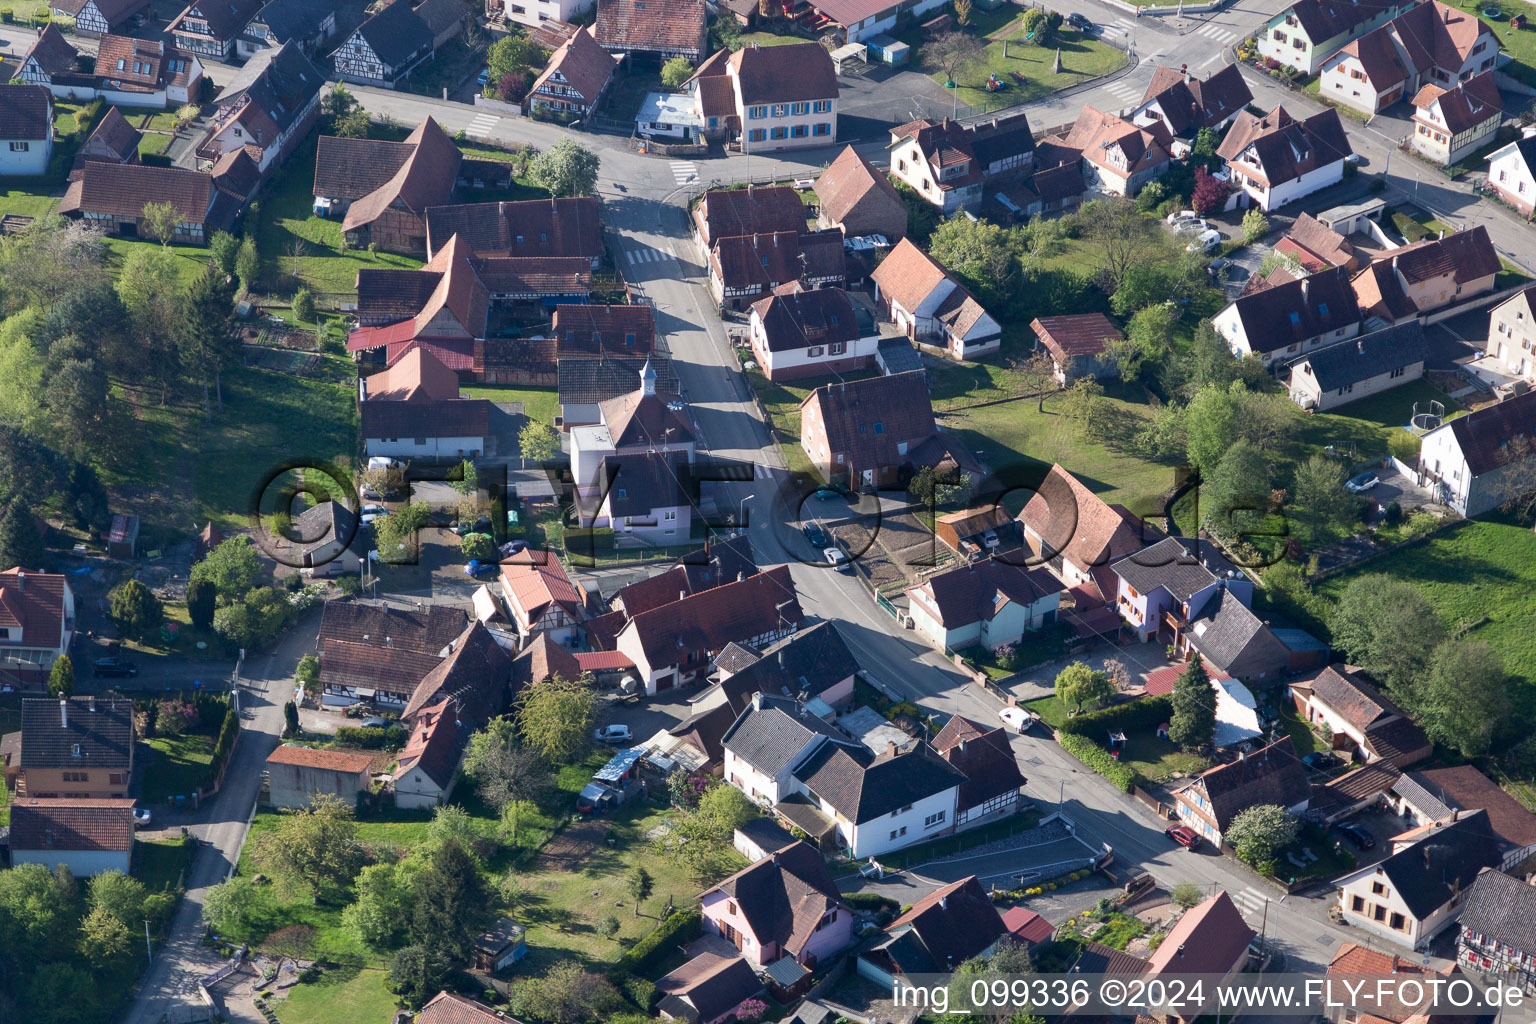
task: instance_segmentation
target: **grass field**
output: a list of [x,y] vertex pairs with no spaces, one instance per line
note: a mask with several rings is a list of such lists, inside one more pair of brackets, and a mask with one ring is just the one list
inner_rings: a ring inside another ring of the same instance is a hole
[[334,967],[325,970],[316,981],[294,985],[284,998],[271,1004],[281,1024],[378,1024],[392,1019],[398,1002],[387,986],[387,971],[378,968]]
[[1282,704],[1279,717],[1280,726],[1291,739],[1294,750],[1299,758],[1315,752],[1326,751],[1328,748],[1319,735],[1303,720],[1299,717],[1292,707]]
[[[1022,103],[1112,72],[1127,63],[1125,53],[1096,40],[1090,35],[1063,26],[1058,32],[1055,45],[1044,47],[1035,45],[1024,38],[1021,13],[995,28],[976,15],[977,27],[986,32],[987,44],[979,58],[961,67],[956,77],[960,102],[976,108],[994,108]],[[989,75],[994,73],[1006,86],[1001,92],[988,93],[984,87]],[[941,70],[930,77],[941,86],[947,86],[946,76]],[[1059,49],[1062,69],[1058,74],[1053,70]],[[1016,73],[1024,78],[1022,84],[1012,76]]]
[[1145,778],[1155,781],[1167,781],[1177,773],[1183,775],[1195,774],[1208,767],[1208,762],[1196,755],[1184,752],[1170,741],[1157,737],[1154,730],[1140,731],[1126,731],[1127,741],[1121,747],[1120,761]]
[[173,138],[171,135],[162,133],[147,133],[142,136],[138,149],[138,153],[141,157],[147,154],[162,154],[167,151]]
[[150,892],[161,892],[185,884],[185,873],[190,865],[194,848],[173,840],[160,840],[154,841],[136,840],[133,854],[134,874]]
[[1450,630],[1475,624],[1465,639],[1485,642],[1503,657],[1504,665],[1524,689],[1536,684],[1536,537],[1529,528],[1506,521],[1475,520],[1368,564],[1355,571],[1323,580],[1318,589],[1325,597],[1334,598],[1358,575],[1383,574],[1409,582],[1429,600]]
[[461,388],[461,395],[472,398],[482,398],[497,402],[523,402],[525,415],[531,420],[553,425],[559,410],[557,390],[552,388],[521,387],[510,385],[480,384]]
[[55,197],[43,195],[21,190],[0,188],[0,216],[11,215],[41,217],[50,212],[58,201]]
[[162,803],[175,796],[190,796],[195,790],[213,781],[213,753],[215,736],[199,733],[190,733],[179,736],[158,736],[145,740],[145,744],[155,753],[144,774],[140,794],[141,800],[147,804]]

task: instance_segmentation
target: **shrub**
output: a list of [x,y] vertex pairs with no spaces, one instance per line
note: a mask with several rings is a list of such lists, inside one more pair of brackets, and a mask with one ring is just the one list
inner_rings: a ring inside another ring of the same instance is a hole
[[1124,791],[1129,793],[1136,783],[1136,774],[1132,769],[1116,760],[1102,747],[1083,736],[1063,732],[1060,736],[1060,746],[1090,768]]
[[663,959],[671,955],[676,946],[692,941],[701,934],[701,915],[697,907],[685,910],[676,910],[649,933],[641,938],[618,959],[607,974],[620,985],[629,977],[641,977],[651,974]]
[[874,913],[885,911],[896,912],[899,908],[899,901],[874,893],[859,892],[845,894],[841,900],[853,910]]
[[495,560],[499,554],[493,539],[490,535],[481,533],[468,533],[461,538],[460,545],[460,554],[467,559],[486,561]]
[[408,732],[404,727],[397,724],[384,728],[339,727],[336,731],[336,739],[339,744],[366,749],[398,750],[404,746],[408,738]]
[[1106,730],[1127,731],[1156,728],[1158,724],[1169,720],[1172,713],[1172,695],[1160,695],[1153,697],[1147,697],[1111,707],[1078,715],[1064,721],[1059,728],[1059,733],[1086,736],[1102,735]]
[[654,983],[644,978],[631,977],[624,980],[621,988],[626,998],[641,1010],[649,1013],[657,998],[658,993]]
[[602,528],[568,528],[564,530],[564,540],[567,551],[573,554],[586,554],[599,551],[612,551],[615,546],[615,535],[612,527]]

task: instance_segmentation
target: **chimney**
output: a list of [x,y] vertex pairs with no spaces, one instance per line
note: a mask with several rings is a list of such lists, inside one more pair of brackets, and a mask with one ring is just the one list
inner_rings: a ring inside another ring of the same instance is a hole
[[947,896],[941,896],[938,902],[938,905],[941,910],[947,910]]
[[761,710],[763,693],[759,691],[753,694],[752,705],[754,710]]
[[967,740],[963,738],[959,741],[958,747],[961,754],[965,753],[967,745]]
[[61,727],[66,729],[68,728],[67,707],[67,699],[60,699],[59,704],[61,723]]
[[1308,298],[1309,288],[1309,283],[1308,279],[1304,277],[1301,282],[1300,290],[1303,303],[1305,304]]
[[26,578],[26,573],[18,568],[17,575],[17,590],[24,590]]
[[783,649],[780,649],[777,654],[777,663],[781,669],[785,667],[785,655]]
[[896,743],[892,740],[888,740],[887,745],[887,756],[894,757],[898,754],[898,750]]

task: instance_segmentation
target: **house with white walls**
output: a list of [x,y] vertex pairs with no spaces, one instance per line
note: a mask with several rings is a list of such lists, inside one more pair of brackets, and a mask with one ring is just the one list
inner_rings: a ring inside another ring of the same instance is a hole
[[1262,117],[1243,110],[1233,122],[1216,153],[1225,161],[1232,185],[1244,192],[1261,210],[1275,210],[1343,179],[1345,163],[1353,154],[1336,110],[1328,109],[1299,120],[1288,113],[1283,106],[1278,106]]
[[866,748],[824,743],[791,772],[821,818],[829,823],[833,841],[853,859],[860,860],[953,832],[957,815],[959,789],[967,780],[963,773],[938,756],[927,743],[919,741],[899,750],[892,744],[884,754],[875,755]]
[[[1455,418],[1422,435],[1418,467],[1419,480],[1432,486],[1438,499],[1465,517],[1484,515],[1514,497],[1525,485],[1526,463],[1536,457],[1536,390]],[[1511,447],[1519,439],[1522,444]]]
[[759,804],[770,807],[800,789],[793,779],[793,771],[824,743],[843,743],[852,747],[853,741],[835,726],[821,719],[805,704],[797,700],[770,696],[758,692],[722,737],[724,756],[724,779]]

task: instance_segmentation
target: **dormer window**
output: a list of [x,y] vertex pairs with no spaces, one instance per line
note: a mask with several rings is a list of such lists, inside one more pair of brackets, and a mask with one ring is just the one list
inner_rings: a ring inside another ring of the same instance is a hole
[[83,757],[83,749],[81,744],[77,743],[72,745],[72,756],[77,757]]
[[1289,320],[1292,325],[1296,325],[1299,324],[1299,313],[1293,311],[1289,313]]
[[1328,307],[1326,303],[1320,303],[1318,308],[1320,315],[1325,317],[1328,316]]
[[634,346],[636,342],[636,336],[632,333],[626,333],[625,338],[625,346]]

